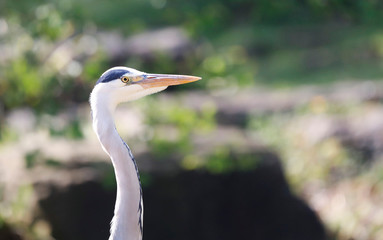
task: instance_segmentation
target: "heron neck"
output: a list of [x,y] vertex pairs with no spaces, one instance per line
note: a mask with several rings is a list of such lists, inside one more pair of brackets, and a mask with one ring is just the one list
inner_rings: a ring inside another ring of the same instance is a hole
[[142,201],[141,190],[138,172],[134,158],[127,144],[122,140],[117,131],[114,122],[113,116],[114,108],[109,107],[107,104],[92,104],[93,127],[105,152],[110,156],[114,168],[117,185],[117,192],[115,208],[111,226],[111,235],[109,240],[126,239],[138,240],[142,239]]

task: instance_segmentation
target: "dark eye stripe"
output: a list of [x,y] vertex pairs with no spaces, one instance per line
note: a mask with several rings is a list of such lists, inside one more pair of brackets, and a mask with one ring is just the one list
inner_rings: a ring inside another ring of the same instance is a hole
[[129,73],[129,71],[120,69],[115,69],[117,70],[112,70],[105,73],[99,78],[96,84],[100,83],[104,83],[109,82],[116,79],[120,79],[120,77],[127,73]]

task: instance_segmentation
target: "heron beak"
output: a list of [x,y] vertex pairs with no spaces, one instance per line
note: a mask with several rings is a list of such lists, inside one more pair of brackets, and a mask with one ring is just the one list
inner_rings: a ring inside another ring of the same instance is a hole
[[201,79],[200,77],[184,75],[180,75],[162,74],[145,74],[144,79],[138,82],[137,83],[141,85],[144,88],[162,87],[165,86],[177,85],[184,84],[197,81]]

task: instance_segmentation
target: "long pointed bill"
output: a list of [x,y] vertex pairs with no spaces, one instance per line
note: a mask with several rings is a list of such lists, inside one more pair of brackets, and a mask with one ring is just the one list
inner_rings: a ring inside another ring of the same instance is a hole
[[149,88],[167,86],[184,84],[196,81],[201,79],[200,77],[184,75],[180,75],[162,74],[147,74],[144,79],[138,82],[137,83],[141,85],[141,86],[145,88]]

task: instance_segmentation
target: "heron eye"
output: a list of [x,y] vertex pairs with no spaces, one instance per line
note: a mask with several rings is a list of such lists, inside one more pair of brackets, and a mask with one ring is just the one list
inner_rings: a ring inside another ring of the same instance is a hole
[[125,76],[121,77],[121,81],[124,83],[127,83],[131,81],[132,80],[128,77]]

